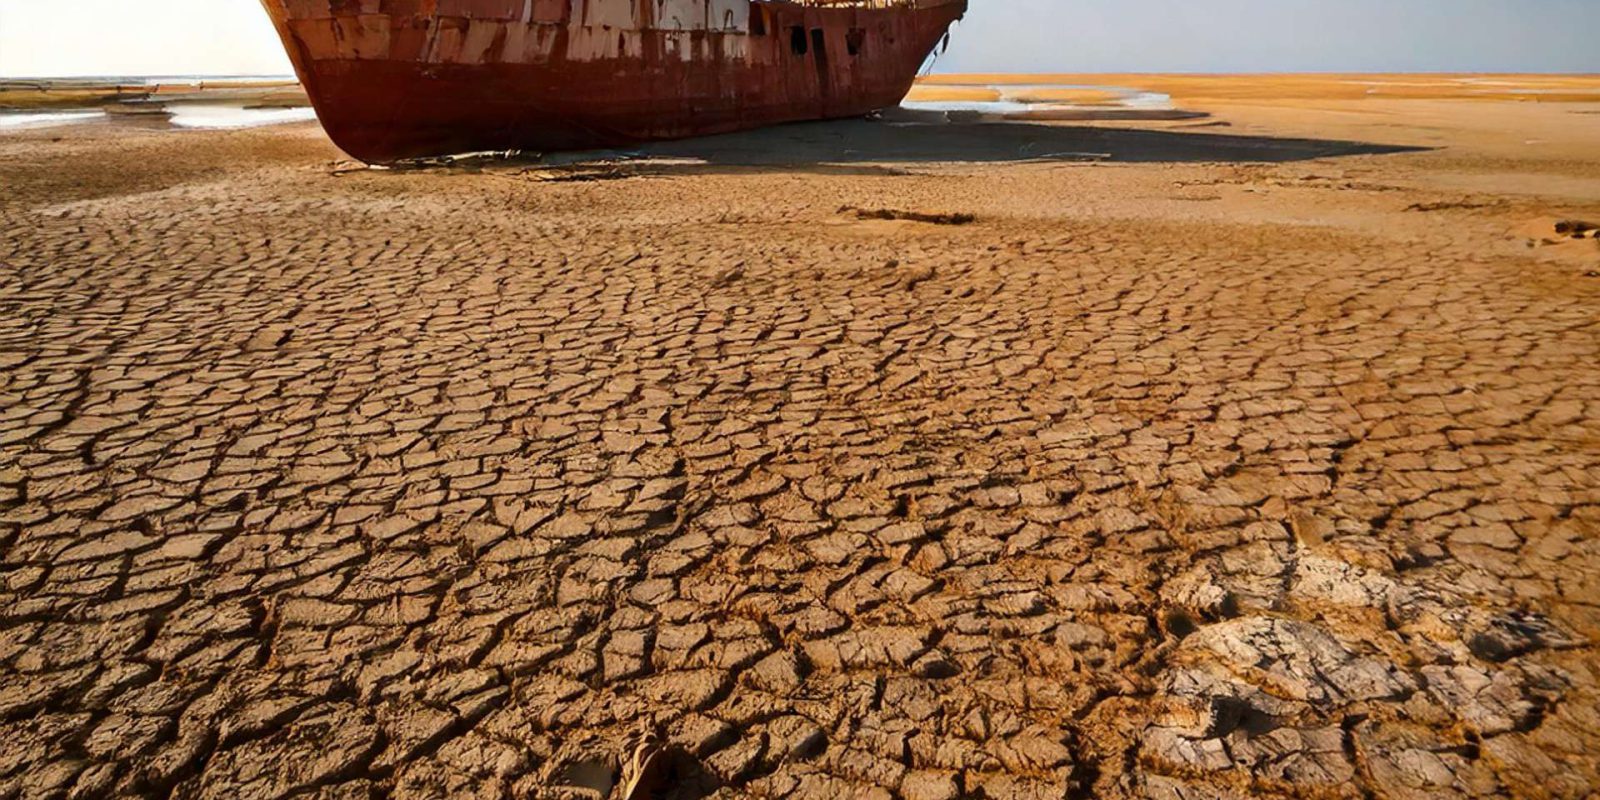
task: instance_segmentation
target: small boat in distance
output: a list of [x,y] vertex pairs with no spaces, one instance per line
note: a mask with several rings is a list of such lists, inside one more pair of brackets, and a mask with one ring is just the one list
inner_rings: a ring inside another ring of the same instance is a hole
[[967,0],[262,0],[327,133],[350,156],[372,163],[472,152],[504,150],[551,151],[598,148],[739,130],[786,122],[859,116],[897,104],[908,92],[922,64],[967,9]]

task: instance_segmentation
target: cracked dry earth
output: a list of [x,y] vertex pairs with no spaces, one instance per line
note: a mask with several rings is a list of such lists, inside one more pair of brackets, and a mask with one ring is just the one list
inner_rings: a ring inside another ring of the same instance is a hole
[[[1491,130],[1439,151],[1274,164],[901,164],[891,169],[659,168],[570,182],[508,168],[329,174],[336,154],[313,125],[253,132],[179,134],[102,126],[0,138],[0,702],[0,798],[571,798],[604,796],[643,740],[665,748],[637,797],[1064,798],[1588,797],[1599,787],[1600,279],[1600,257],[1506,233],[1543,216],[1600,212],[1594,155],[1532,160],[1502,153]],[[844,207],[976,215],[964,226],[861,218]],[[1494,193],[1482,186],[1532,175],[1568,194]]]

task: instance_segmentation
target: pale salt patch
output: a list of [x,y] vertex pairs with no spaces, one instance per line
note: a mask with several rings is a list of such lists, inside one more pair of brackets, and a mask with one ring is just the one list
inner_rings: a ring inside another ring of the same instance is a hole
[[[1122,87],[1097,85],[1047,84],[936,84],[935,88],[980,88],[992,90],[999,94],[999,99],[992,101],[929,101],[903,100],[900,106],[908,110],[937,112],[966,111],[1001,115],[1033,111],[1096,110],[1121,109],[1154,110],[1173,110],[1171,95]],[[1061,89],[1111,92],[1118,96],[1107,104],[1082,104],[1049,101],[1031,102],[1018,98],[1034,91]]]
[[316,119],[315,111],[310,108],[288,108],[254,109],[225,105],[187,104],[172,104],[166,108],[171,115],[170,124],[176,127],[194,129],[241,129],[311,121]]

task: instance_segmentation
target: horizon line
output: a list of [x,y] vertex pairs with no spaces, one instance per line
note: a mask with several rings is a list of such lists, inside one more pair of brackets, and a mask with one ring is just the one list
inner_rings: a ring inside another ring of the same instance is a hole
[[[1328,75],[1354,76],[1365,75],[1432,75],[1436,76],[1471,75],[1600,77],[1600,72],[1548,70],[1372,70],[1368,69],[1346,70],[1315,69],[1311,70],[1083,70],[1066,69],[1052,70],[978,70],[940,71],[919,75],[918,79],[939,74],[953,75],[968,74],[1007,75],[1134,75],[1157,76],[1270,76],[1293,75],[1307,76]],[[299,81],[295,73],[157,73],[99,73],[0,75],[0,81],[23,81],[119,79],[290,79]]]

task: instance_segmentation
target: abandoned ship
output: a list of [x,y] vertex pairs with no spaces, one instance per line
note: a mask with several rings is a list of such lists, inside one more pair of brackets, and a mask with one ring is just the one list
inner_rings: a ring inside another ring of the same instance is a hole
[[646,141],[725,132],[785,122],[858,116],[895,105],[905,96],[921,66],[967,8],[967,0],[262,0],[327,133],[342,150],[371,164],[450,154],[501,150],[550,151],[620,146]]

